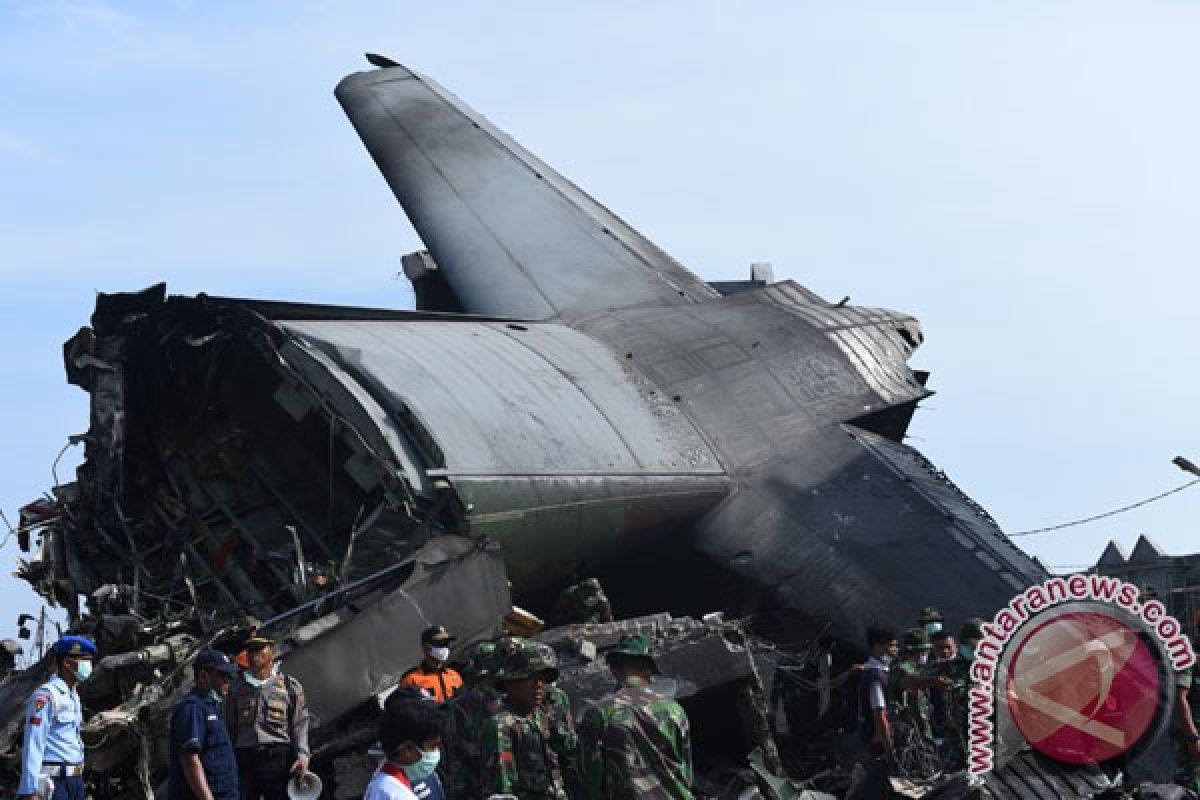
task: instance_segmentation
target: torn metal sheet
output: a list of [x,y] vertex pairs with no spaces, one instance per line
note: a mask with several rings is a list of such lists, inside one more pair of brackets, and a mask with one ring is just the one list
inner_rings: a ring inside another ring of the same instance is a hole
[[[291,631],[279,646],[284,670],[305,684],[310,708],[318,720],[334,720],[376,694],[395,685],[402,673],[421,661],[420,633],[435,622],[455,631],[459,649],[472,642],[499,635],[502,617],[512,608],[500,547],[461,537],[443,536],[431,541],[415,557],[411,576],[400,586],[362,605],[357,602]],[[270,634],[277,625],[263,628]]]

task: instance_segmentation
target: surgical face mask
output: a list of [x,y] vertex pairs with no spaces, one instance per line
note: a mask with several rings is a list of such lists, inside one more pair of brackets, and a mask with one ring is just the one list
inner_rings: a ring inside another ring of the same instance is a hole
[[218,690],[209,688],[207,695],[209,700],[215,703],[220,703],[222,700],[222,696]]
[[925,624],[925,631],[931,636],[935,635],[943,630],[943,626],[941,622],[931,622]]
[[974,650],[973,645],[964,642],[959,645],[959,653],[965,660],[973,660],[974,656]]
[[259,688],[264,685],[265,681],[256,677],[256,676],[249,672],[244,672],[243,676],[247,684],[255,688]]
[[406,776],[411,782],[419,782],[430,776],[436,770],[440,763],[440,748],[427,751],[421,750],[421,756],[419,760],[411,764],[402,766]]
[[429,652],[432,659],[443,663],[449,660],[450,654],[449,648],[445,647],[430,647]]
[[78,660],[76,667],[76,677],[79,682],[86,681],[92,673],[93,665],[90,660]]

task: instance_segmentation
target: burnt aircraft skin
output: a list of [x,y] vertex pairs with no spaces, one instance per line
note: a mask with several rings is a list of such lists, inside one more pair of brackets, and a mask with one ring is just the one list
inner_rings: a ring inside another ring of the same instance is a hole
[[1043,572],[1005,538],[992,519],[902,439],[913,410],[929,392],[906,362],[923,339],[918,322],[906,314],[827,302],[789,280],[723,296],[430,80],[399,66],[348,76],[336,90],[341,103],[432,254],[404,261],[422,307],[411,312],[202,297],[168,297],[161,286],[134,295],[101,295],[91,325],[66,345],[68,378],[92,394],[91,424],[78,482],[56,490],[62,517],[46,524],[40,554],[21,570],[40,591],[73,609],[76,597],[109,583],[127,586],[134,610],[146,617],[197,610],[212,627],[243,611],[270,618],[407,557],[431,537],[447,532],[498,540],[518,599],[672,534],[780,604],[851,642],[871,620],[904,626],[931,603],[955,619],[991,611]]

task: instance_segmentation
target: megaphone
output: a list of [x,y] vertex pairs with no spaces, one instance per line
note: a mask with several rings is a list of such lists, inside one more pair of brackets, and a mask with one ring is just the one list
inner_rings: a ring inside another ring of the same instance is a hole
[[287,785],[287,794],[290,800],[318,800],[322,791],[322,782],[317,774],[310,772],[304,772],[290,779]]

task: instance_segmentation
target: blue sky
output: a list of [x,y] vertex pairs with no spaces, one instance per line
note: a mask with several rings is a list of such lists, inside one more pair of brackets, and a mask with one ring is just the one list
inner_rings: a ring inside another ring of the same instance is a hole
[[[51,485],[50,465],[68,435],[87,428],[86,395],[63,380],[60,344],[88,319],[96,291],[133,290],[164,279],[171,291],[408,307],[412,294],[397,276],[400,255],[420,245],[330,93],[342,74],[365,67],[362,51],[380,51],[434,77],[704,277],[741,278],[759,260],[827,297],[910,311],[923,321],[927,342],[914,358],[936,391],[912,426],[913,441],[1012,532],[1084,516],[1151,495],[1186,480],[1168,461],[1180,452],[1200,461],[1194,409],[1200,386],[1195,360],[1200,230],[1200,108],[1194,101],[1194,77],[1200,73],[1200,4],[1180,2],[614,2],[600,3],[200,2],[108,3],[83,0],[0,0],[0,344],[10,387],[0,397],[6,444],[0,457],[0,505],[8,515]],[[1110,521],[1019,541],[1051,565],[1091,564],[1110,537],[1128,545],[1146,531],[1172,552],[1195,552],[1199,488]],[[32,595],[4,574],[0,598],[12,614],[37,606]],[[11,541],[0,553],[5,574],[18,555]]]

